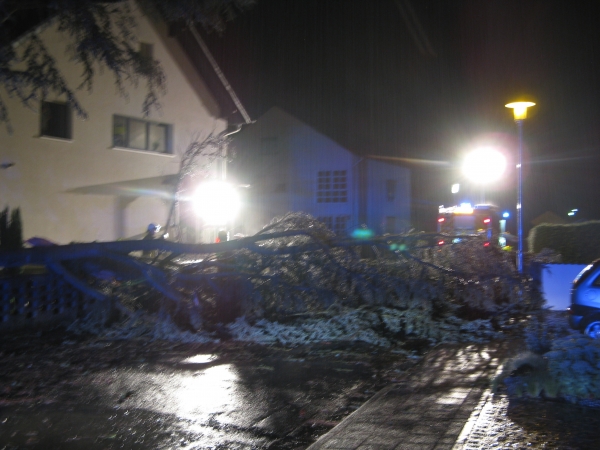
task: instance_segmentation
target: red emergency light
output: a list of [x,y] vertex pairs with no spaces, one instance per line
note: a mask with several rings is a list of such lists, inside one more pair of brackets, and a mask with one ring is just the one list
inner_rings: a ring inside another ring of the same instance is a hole
[[485,218],[483,221],[484,224],[487,224],[491,223],[491,219],[489,218]]
[[438,222],[440,223],[445,221],[445,218],[441,217],[439,219],[438,217]]

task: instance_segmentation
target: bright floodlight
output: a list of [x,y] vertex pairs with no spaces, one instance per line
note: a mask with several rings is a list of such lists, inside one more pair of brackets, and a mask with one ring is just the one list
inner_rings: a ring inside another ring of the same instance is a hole
[[457,183],[456,183],[451,186],[451,193],[454,194],[458,193],[460,189],[460,185]]
[[513,109],[514,116],[514,120],[523,120],[527,118],[527,108],[535,106],[535,103],[531,102],[520,101],[518,102],[514,102],[506,104],[505,107]]
[[240,205],[238,194],[233,186],[223,181],[213,180],[201,184],[196,191],[194,198],[195,209],[197,213],[204,221],[206,225],[224,225],[233,219],[236,215],[239,209]]
[[506,159],[502,153],[491,148],[480,148],[468,154],[464,160],[463,169],[463,173],[471,180],[476,183],[485,184],[498,180],[504,172],[506,165]]

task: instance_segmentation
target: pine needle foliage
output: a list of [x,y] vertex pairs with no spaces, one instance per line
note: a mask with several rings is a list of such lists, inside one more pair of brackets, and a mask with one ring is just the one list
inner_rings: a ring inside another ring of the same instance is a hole
[[[102,71],[110,73],[120,94],[126,96],[128,87],[144,83],[146,88],[146,96],[141,108],[145,116],[160,108],[160,98],[166,91],[166,78],[159,61],[140,53],[134,12],[140,8],[147,15],[170,24],[176,23],[182,26],[203,26],[208,30],[222,32],[227,22],[252,6],[255,0],[169,0],[109,1],[83,0],[25,1],[10,0],[0,2],[0,82],[9,97],[15,98],[28,108],[36,109],[39,101],[46,99],[50,95],[64,99],[81,119],[86,119],[88,114],[78,99],[78,90],[92,90],[95,76]],[[36,29],[56,22],[59,30],[70,44],[67,51],[69,58],[81,67],[81,81],[75,85],[69,84],[45,44],[38,36]],[[8,108],[4,99],[0,96],[0,120],[12,132]]]

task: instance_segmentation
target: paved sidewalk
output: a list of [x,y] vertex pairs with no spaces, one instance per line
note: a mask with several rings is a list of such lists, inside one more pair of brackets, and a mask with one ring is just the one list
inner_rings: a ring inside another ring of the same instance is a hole
[[376,450],[399,449],[422,450],[460,449],[468,436],[469,430],[481,407],[481,401],[491,380],[508,353],[510,342],[493,342],[488,344],[442,345],[430,351],[422,361],[411,369],[399,383],[386,387],[311,446],[309,450],[328,449],[351,450]]

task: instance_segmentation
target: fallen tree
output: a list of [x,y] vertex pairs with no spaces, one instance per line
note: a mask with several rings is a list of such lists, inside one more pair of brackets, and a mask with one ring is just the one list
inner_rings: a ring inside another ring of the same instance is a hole
[[[417,336],[441,339],[444,333],[442,322],[460,328],[465,321],[483,320],[497,329],[507,322],[509,316],[538,309],[543,302],[532,279],[518,275],[508,254],[495,247],[484,247],[476,236],[451,246],[437,246],[438,234],[413,233],[362,240],[337,237],[315,218],[295,212],[275,220],[254,236],[216,244],[185,244],[163,240],[148,240],[84,243],[0,252],[0,267],[11,268],[30,264],[41,265],[116,312],[105,316],[128,327],[145,314],[153,315],[157,322],[173,324],[189,332],[217,332],[241,319],[246,323],[304,321],[317,317],[331,318],[348,310],[385,308],[398,312],[391,321],[378,314],[382,329],[398,337]],[[143,257],[142,252],[152,250],[159,252],[153,259]]]

